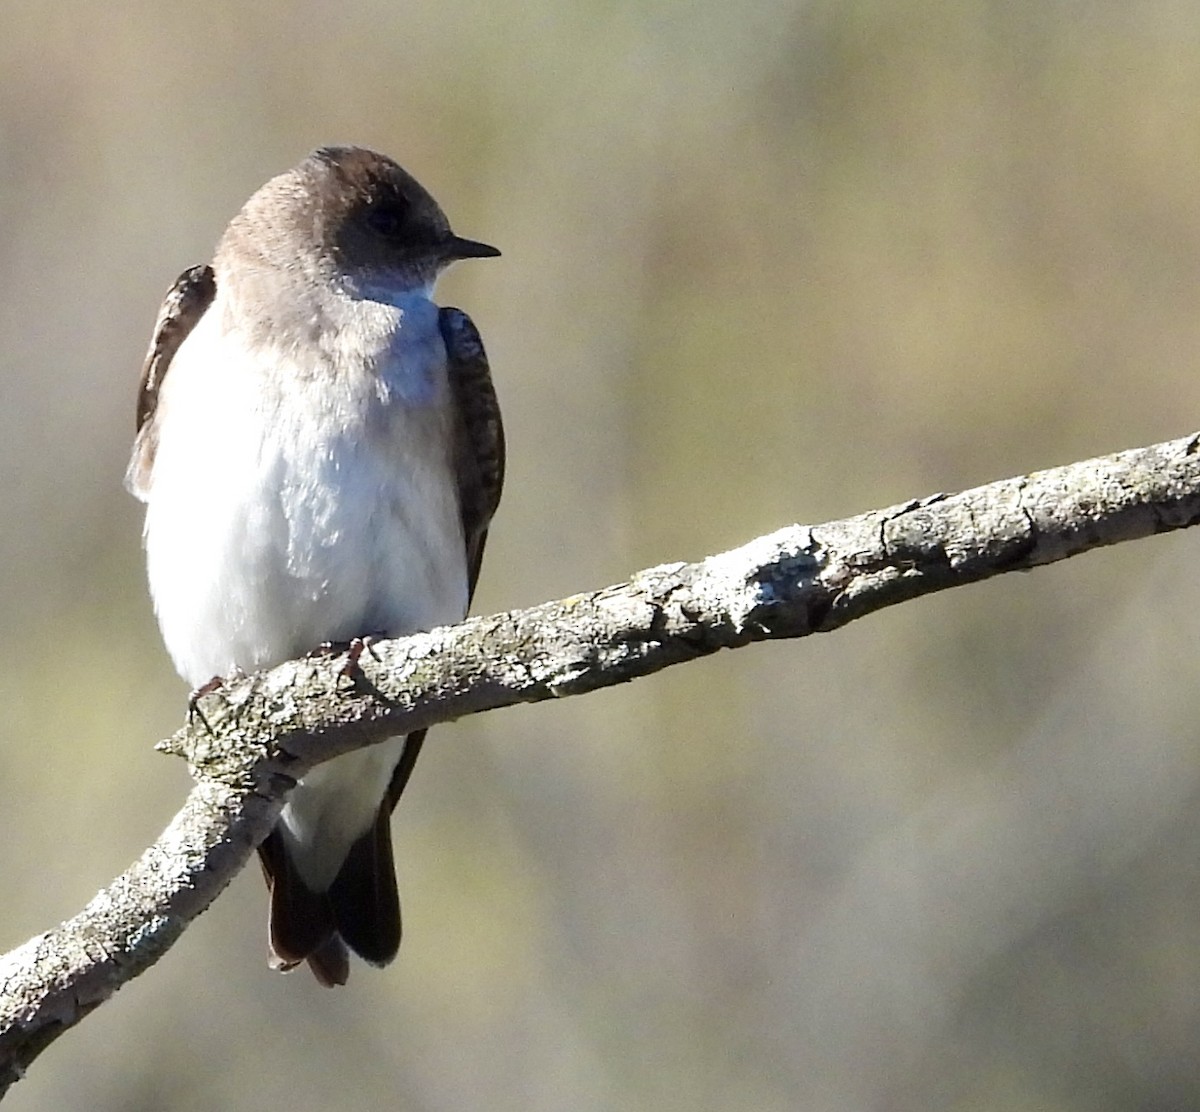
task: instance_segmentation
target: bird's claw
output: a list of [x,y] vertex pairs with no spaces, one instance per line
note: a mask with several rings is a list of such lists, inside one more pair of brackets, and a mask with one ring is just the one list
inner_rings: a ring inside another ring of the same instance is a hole
[[361,657],[365,651],[377,662],[381,660],[371,647],[374,641],[381,639],[386,635],[378,632],[354,637],[347,641],[336,642],[328,641],[322,643],[305,655],[309,659],[338,655],[345,653],[347,658],[338,674],[338,678],[348,680],[352,686],[363,676]]
[[[205,697],[222,689],[226,686],[227,678],[219,675],[214,675],[202,685],[196,688],[188,695],[187,712],[189,727],[197,717],[210,735],[214,733],[210,723],[200,708],[200,703]],[[240,668],[235,667],[228,678],[236,681],[246,678],[246,672]]]
[[213,733],[210,723],[199,706],[202,699],[224,687],[225,681],[222,676],[214,675],[207,682],[196,688],[189,694],[187,706],[187,714],[189,726],[193,724],[197,717],[209,734]]

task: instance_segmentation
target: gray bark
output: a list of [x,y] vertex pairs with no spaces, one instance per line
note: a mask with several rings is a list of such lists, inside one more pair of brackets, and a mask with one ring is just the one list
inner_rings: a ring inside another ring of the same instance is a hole
[[626,583],[369,647],[352,670],[339,655],[297,661],[229,683],[202,699],[190,722],[158,747],[187,758],[197,783],[168,829],[134,864],[73,918],[0,957],[0,1095],[51,1041],[157,960],[230,881],[270,829],[294,780],[318,762],[390,736],[494,708],[578,694],[625,681],[725,648],[833,630],[883,607],[947,588],[1061,560],[1091,549],[1194,525],[1200,518],[1200,439],[1199,435],[1011,479],[954,495],[938,494],[844,520],[815,526],[793,525],[701,562],[664,565],[640,572]]

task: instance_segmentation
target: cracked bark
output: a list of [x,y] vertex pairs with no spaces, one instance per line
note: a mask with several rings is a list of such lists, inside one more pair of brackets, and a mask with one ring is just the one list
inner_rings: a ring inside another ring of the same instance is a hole
[[187,759],[197,782],[180,811],[154,845],[75,917],[0,957],[0,1094],[6,1091],[48,1044],[159,958],[234,876],[272,826],[290,786],[314,764],[389,736],[503,706],[574,695],[630,680],[725,648],[834,630],[874,611],[925,594],[1064,559],[1091,549],[1190,526],[1200,520],[1200,434],[1000,482],[953,495],[937,494],[817,527],[796,524],[695,564],[677,563],[648,569],[615,586],[394,641],[373,642],[351,683],[342,674],[345,656],[302,660],[232,682],[202,699],[200,717],[158,746]]

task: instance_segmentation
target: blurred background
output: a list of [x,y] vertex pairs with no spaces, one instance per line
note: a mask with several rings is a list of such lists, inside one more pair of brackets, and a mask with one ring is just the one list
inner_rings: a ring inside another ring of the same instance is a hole
[[[651,563],[698,558],[793,521],[815,522],[1191,432],[1200,422],[1200,14],[1178,0],[1067,2],[598,2],[477,5],[456,0],[164,4],[0,3],[0,949],[72,915],[156,836],[189,789],[185,767],[150,748],[182,721],[185,693],[160,644],[143,580],[139,506],[122,490],[138,371],[161,295],[180,270],[206,258],[226,221],[256,187],[322,142],[357,142],[390,152],[436,194],[460,233],[499,244],[503,260],[457,267],[438,294],[470,311],[487,341],[509,431],[509,474],[475,609],[513,608],[616,581]],[[8,1098],[14,1110],[388,1109],[1090,1112],[1200,1108],[1200,584],[1197,535],[1141,542],[895,608],[829,637],[749,648],[592,696],[493,714],[435,730],[395,822],[407,941],[386,973],[358,967],[338,993],[266,968],[264,885],[252,866],[158,965],[49,1050]]]

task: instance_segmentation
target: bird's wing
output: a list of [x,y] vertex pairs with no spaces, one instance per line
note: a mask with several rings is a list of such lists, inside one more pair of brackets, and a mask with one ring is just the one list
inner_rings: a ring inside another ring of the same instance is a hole
[[456,399],[459,418],[455,456],[463,530],[468,562],[470,595],[474,593],[489,526],[500,500],[505,470],[505,442],[500,412],[485,351],[477,330],[468,316],[456,308],[441,308],[438,323],[447,349],[451,388]]
[[137,403],[137,428],[138,432],[154,414],[160,389],[174,354],[213,300],[216,290],[214,273],[209,265],[198,265],[184,271],[168,291],[157,316],[154,332],[141,374]]
[[[505,469],[505,445],[501,416],[484,347],[476,327],[465,313],[455,308],[441,308],[438,323],[446,347],[450,382],[458,410],[455,453],[461,517],[468,565],[469,598],[473,597],[490,523],[500,501]],[[393,775],[384,805],[391,811],[408,781],[427,731],[421,730],[410,734]]]
[[140,378],[136,410],[136,441],[125,483],[133,493],[142,496],[146,489],[157,443],[153,419],[162,385],[175,353],[215,298],[216,286],[213,269],[207,265],[197,265],[183,272],[168,291],[160,308]]

